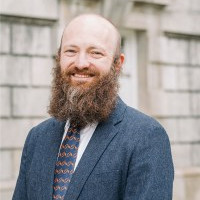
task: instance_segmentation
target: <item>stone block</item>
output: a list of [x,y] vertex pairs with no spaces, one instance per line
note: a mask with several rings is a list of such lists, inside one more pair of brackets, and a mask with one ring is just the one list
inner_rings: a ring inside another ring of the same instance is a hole
[[5,53],[9,53],[10,51],[10,24],[2,22],[0,22],[0,33],[1,37],[0,46],[0,52]]
[[49,89],[43,88],[17,88],[13,89],[13,115],[20,117],[18,116],[30,117],[28,116],[37,117],[42,117],[47,116],[47,107],[49,104]]
[[158,121],[162,124],[166,131],[168,135],[171,142],[174,142],[179,141],[179,131],[177,121],[177,119],[169,118],[167,119],[158,119]]
[[177,79],[177,67],[170,66],[168,67],[162,67],[162,79],[161,77],[162,83],[162,88],[165,89],[173,89],[171,90],[177,89],[178,80]]
[[52,59],[48,58],[40,58],[34,57],[32,61],[32,84],[35,86],[50,86],[52,78],[51,73],[52,69],[54,64]]
[[200,168],[198,167],[190,167],[192,168],[188,168],[176,169],[175,173],[175,177],[173,195],[173,200],[199,200],[200,196],[200,187],[199,189],[200,181]]
[[[200,27],[197,22],[200,20],[200,14],[199,16],[198,12],[193,12],[191,15],[191,12],[187,12],[183,11],[183,12],[170,11],[168,12],[163,12],[161,19],[161,30],[165,32],[178,33],[186,35],[199,35],[200,33]],[[176,50],[179,51],[180,49]]]
[[137,30],[137,29],[140,30],[145,30],[147,29],[149,25],[148,20],[149,15],[145,13],[140,12],[142,11],[137,10],[137,8],[134,8],[133,12],[130,13],[129,17],[125,18],[122,23],[125,28],[129,29],[133,29],[133,28]]
[[102,2],[100,1],[95,1],[87,0],[83,0],[85,1],[81,1],[77,4],[76,5],[76,9],[77,9],[75,12],[74,7],[74,2],[66,1],[67,5],[69,8],[71,12],[72,13],[77,15],[80,14],[95,13],[100,14],[102,9]]
[[192,1],[187,0],[190,2],[190,9],[193,11],[200,11],[200,1],[198,0],[190,0]]
[[14,188],[7,190],[0,190],[0,199],[8,200],[12,199],[13,192]]
[[163,125],[167,132],[171,141],[174,142],[189,142],[187,143],[195,142],[200,140],[200,119],[196,118],[177,118],[179,119],[170,118],[164,119],[166,118],[162,119],[158,119],[162,125]]
[[0,161],[1,159],[0,166],[0,174],[1,174],[0,178],[1,182],[3,180],[8,180],[12,178],[12,151],[8,150],[4,150],[2,151],[1,149],[0,154]]
[[147,71],[148,84],[148,88],[151,90],[159,90],[157,89],[161,88],[162,71],[162,67],[159,65],[150,65],[147,67],[148,73]]
[[32,123],[31,120],[27,119],[1,119],[0,121],[1,139],[0,144],[1,148],[5,148],[9,149],[16,148],[22,148],[24,144],[26,137],[29,131],[32,127]]
[[61,33],[62,35],[63,29],[63,27],[75,16],[84,13],[92,13],[101,14],[103,9],[103,6],[101,1],[93,1],[89,0],[79,1],[78,4],[70,0],[65,1],[61,0],[60,2],[59,0],[59,24],[61,28],[62,26],[62,30],[59,30],[60,34],[59,41],[60,43]]
[[197,90],[199,90],[200,88],[200,79],[199,81],[200,73],[200,67],[194,67],[196,68],[192,68],[190,73],[189,74],[189,78],[190,82],[189,86],[190,84],[190,89]]
[[149,96],[149,103],[151,114],[151,115],[158,116],[186,116],[191,114],[190,103],[190,95],[187,93],[181,93],[156,91],[154,89]]
[[29,85],[30,83],[30,72],[31,74],[30,67],[30,58],[26,57],[25,57],[2,55],[1,57],[0,74],[0,84],[5,85]]
[[19,173],[20,165],[21,160],[22,150],[14,150],[13,153],[13,158],[12,162],[14,163],[12,163],[13,169],[13,175],[16,180],[17,178]]
[[173,12],[177,12],[181,13],[182,12],[186,12],[190,11],[192,14],[192,10],[193,12],[195,11],[199,11],[200,9],[200,4],[199,0],[178,0],[174,1],[166,7],[166,11],[171,12],[169,11]]
[[189,53],[190,63],[194,65],[200,65],[200,53],[196,53],[199,52],[200,52],[200,40],[191,40],[190,45],[190,49]]
[[0,116],[6,117],[10,116],[11,112],[10,94],[10,89],[6,87],[0,87]]
[[12,52],[18,54],[34,55],[47,56],[52,54],[51,41],[51,28],[48,26],[27,25],[22,24],[14,24],[12,28],[12,42],[13,40],[12,47]]
[[123,75],[120,79],[120,87],[119,94],[120,96],[123,100],[128,105],[132,107],[137,108],[138,106],[137,88],[137,84],[132,84],[133,82],[134,81],[130,78],[132,77],[123,77]]
[[188,11],[190,9],[191,5],[191,0],[175,0],[177,1],[173,1],[173,3],[169,4],[166,8],[165,7],[166,11],[171,12],[169,11],[174,12]]
[[183,142],[195,142],[200,140],[200,119],[198,118],[185,118],[181,119],[178,119],[177,122],[178,129],[179,135],[178,133],[179,137],[178,141]]
[[191,144],[172,144],[171,148],[172,150],[172,155],[175,168],[180,168],[193,166],[191,165],[193,164],[191,156],[192,152],[192,148]]
[[178,90],[191,90],[195,88],[192,88],[191,84],[193,81],[193,77],[195,77],[195,73],[193,73],[194,69],[195,68],[185,67],[177,67],[176,71],[177,87]]
[[2,191],[8,191],[13,190],[16,184],[16,179],[13,179],[9,180],[4,180],[0,181],[0,194],[1,192]]
[[200,75],[200,68],[194,67],[185,67],[167,66],[163,66],[162,69],[162,85],[163,89],[172,90],[199,90],[200,88],[200,83],[199,79]]
[[199,116],[200,114],[200,93],[195,93],[191,94],[191,104],[190,102],[191,106],[190,104],[191,108],[191,113],[196,116]]
[[193,82],[193,78],[195,77],[195,73],[193,73],[194,69],[195,68],[185,67],[177,67],[176,71],[177,87],[178,90],[189,90],[196,89],[191,87],[191,83]]
[[189,41],[185,39],[174,38],[168,37],[162,37],[158,40],[160,40],[160,53],[159,57],[161,58],[158,58],[160,62],[168,63],[173,64],[188,64],[189,62],[188,54],[189,48]]
[[18,0],[17,5],[16,2],[13,0],[0,0],[1,8],[0,6],[0,11],[2,14],[18,16],[37,18],[52,19],[57,19],[58,15],[57,10],[58,12],[58,2],[54,0],[33,0],[35,1],[27,0]]
[[[181,200],[179,199],[183,200],[187,200],[185,198],[185,187],[184,180],[181,176],[181,178],[175,176],[174,179],[173,190],[173,200]],[[175,175],[176,175],[176,169],[175,171]]]
[[192,145],[192,150],[191,154],[192,162],[194,166],[200,166],[200,144],[197,143]]

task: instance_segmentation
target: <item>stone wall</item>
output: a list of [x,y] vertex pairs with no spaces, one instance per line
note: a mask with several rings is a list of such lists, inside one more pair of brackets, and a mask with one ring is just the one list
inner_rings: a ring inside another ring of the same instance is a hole
[[0,168],[0,199],[11,199],[12,194],[19,168],[22,147],[27,134],[31,127],[48,117],[46,110],[48,105],[50,84],[51,78],[50,74],[56,49],[58,45],[63,27],[71,18],[78,14],[87,12],[100,13],[112,20],[120,29],[132,31],[136,34],[137,58],[137,68],[136,72],[138,79],[137,87],[138,93],[137,100],[139,109],[157,118],[168,132],[171,143],[175,169],[174,200],[196,200],[200,198],[200,79],[200,14],[200,0],[135,0],[131,1],[109,0],[100,0],[96,1],[88,0],[33,0],[18,0],[18,4],[12,0],[0,0],[1,23],[0,32],[1,37],[0,52],[1,57],[0,74],[0,153],[1,157]]
[[[19,170],[21,153],[24,142],[30,128],[42,121],[47,117],[47,109],[49,96],[51,77],[50,73],[53,66],[53,55],[55,55],[56,36],[54,35],[55,31],[56,19],[57,13],[55,1],[51,1],[52,7],[48,7],[48,11],[44,12],[45,7],[44,1],[21,1],[16,6],[16,2],[10,1],[1,1],[1,8],[0,33],[1,39],[0,52],[1,56],[0,65],[0,127],[1,134],[0,137],[0,154],[1,158],[0,165],[0,199],[10,199],[15,185]],[[13,4],[14,6],[9,6]]]

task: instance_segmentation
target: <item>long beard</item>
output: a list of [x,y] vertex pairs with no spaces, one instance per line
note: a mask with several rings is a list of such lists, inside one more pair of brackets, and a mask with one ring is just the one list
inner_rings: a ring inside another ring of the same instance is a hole
[[81,128],[93,123],[105,121],[109,116],[116,104],[117,96],[119,85],[118,81],[119,73],[116,72],[114,65],[112,66],[110,71],[108,74],[94,78],[95,80],[90,83],[76,85],[72,84],[66,73],[62,74],[59,59],[57,59],[57,64],[53,71],[53,78],[52,93],[48,113],[52,116],[61,121],[65,121],[69,119],[71,123],[75,124]]

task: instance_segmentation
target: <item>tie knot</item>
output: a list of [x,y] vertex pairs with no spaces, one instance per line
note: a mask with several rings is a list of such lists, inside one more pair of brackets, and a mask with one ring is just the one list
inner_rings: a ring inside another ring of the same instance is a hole
[[75,123],[70,123],[70,127],[76,129],[78,128],[78,125]]
[[80,132],[80,130],[78,126],[74,124],[70,124],[68,131],[67,131],[69,135],[74,134],[79,134]]

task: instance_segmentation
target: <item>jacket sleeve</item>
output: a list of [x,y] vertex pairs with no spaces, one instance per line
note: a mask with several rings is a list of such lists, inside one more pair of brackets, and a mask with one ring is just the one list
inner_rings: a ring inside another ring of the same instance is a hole
[[168,137],[164,129],[160,125],[159,127],[155,127],[148,131],[148,133],[142,135],[138,141],[136,147],[135,147],[129,164],[129,168],[127,177],[127,181],[125,191],[124,200],[172,200],[172,191],[174,175],[174,170],[172,160],[170,145]]
[[32,131],[30,131],[26,139],[22,154],[21,160],[20,169],[16,185],[12,199],[13,200],[28,200],[27,193],[26,179],[27,173],[27,165],[28,153],[29,155],[28,150],[30,146],[29,145],[31,139],[31,135]]

